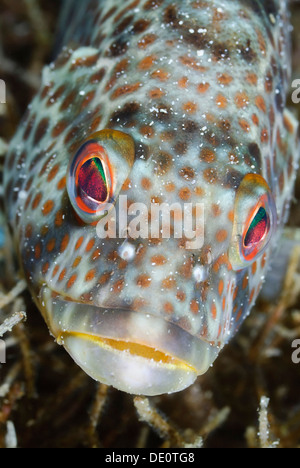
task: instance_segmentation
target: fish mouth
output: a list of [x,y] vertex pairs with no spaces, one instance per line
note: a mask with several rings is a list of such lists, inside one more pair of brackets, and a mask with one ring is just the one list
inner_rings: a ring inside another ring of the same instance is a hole
[[160,317],[124,309],[107,309],[87,304],[78,303],[58,295],[54,298],[52,292],[48,287],[44,287],[41,292],[44,316],[51,331],[58,343],[62,344],[77,364],[89,375],[96,380],[131,394],[151,396],[180,391],[188,387],[196,380],[197,376],[206,372],[219,353],[220,349],[192,335],[175,324],[168,322]]

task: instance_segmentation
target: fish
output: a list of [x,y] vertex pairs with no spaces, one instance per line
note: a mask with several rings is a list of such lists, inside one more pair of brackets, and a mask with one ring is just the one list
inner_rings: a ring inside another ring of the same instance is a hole
[[[288,2],[284,0],[118,0],[66,0],[63,6],[53,62],[43,69],[40,88],[30,105],[7,151],[4,172],[5,208],[21,270],[33,298],[55,340],[66,349],[76,363],[92,378],[127,393],[150,396],[183,391],[208,370],[253,308],[264,282],[289,213],[299,161],[298,122],[286,105],[291,76],[290,15]],[[161,222],[161,213],[151,209],[172,206],[165,237],[159,223],[158,232],[139,235],[146,225]],[[177,236],[177,225],[186,209],[199,242],[194,243],[185,232]]]

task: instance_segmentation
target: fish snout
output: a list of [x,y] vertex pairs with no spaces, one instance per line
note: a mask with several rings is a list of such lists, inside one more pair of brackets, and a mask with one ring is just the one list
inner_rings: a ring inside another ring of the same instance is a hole
[[46,287],[43,294],[46,305],[47,315],[46,319],[51,330],[59,343],[63,345],[77,364],[89,375],[96,380],[131,394],[140,394],[150,396],[180,391],[190,386],[196,379],[198,375],[205,373],[217,356],[219,348],[192,335],[174,323],[169,323],[165,319],[149,314],[144,314],[128,310],[104,309],[94,306],[71,302],[61,297],[57,297],[54,303],[47,300],[48,292]]

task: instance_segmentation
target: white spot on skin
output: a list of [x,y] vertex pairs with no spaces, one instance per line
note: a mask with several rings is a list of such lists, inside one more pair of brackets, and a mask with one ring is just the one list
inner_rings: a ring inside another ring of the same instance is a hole
[[23,191],[20,191],[18,195],[19,199],[24,200],[26,200],[28,193],[26,191],[22,190]]
[[122,259],[126,261],[131,261],[134,259],[136,255],[136,251],[135,246],[131,244],[126,241],[126,242],[121,245],[119,249],[119,254]]
[[199,283],[204,281],[207,280],[208,276],[208,271],[206,267],[202,266],[196,266],[193,271],[193,276],[195,280]]

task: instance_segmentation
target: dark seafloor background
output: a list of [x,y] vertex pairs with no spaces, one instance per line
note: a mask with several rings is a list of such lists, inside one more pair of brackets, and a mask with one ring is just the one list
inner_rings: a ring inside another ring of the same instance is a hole
[[[293,339],[300,338],[300,301],[292,298],[293,294],[288,284],[286,294],[278,305],[259,305],[252,313],[237,336],[224,350],[212,369],[195,384],[184,392],[149,399],[153,409],[145,415],[160,430],[161,436],[147,424],[139,420],[132,396],[96,384],[77,367],[62,348],[53,343],[46,326],[27,292],[22,299],[0,311],[0,324],[17,306],[27,310],[28,321],[15,327],[11,335],[4,335],[9,344],[6,364],[0,367],[0,448],[13,445],[23,448],[98,447],[115,448],[152,447],[181,447],[186,444],[199,445],[199,436],[204,437],[204,447],[215,448],[231,447],[236,448],[267,446],[278,440],[280,448],[300,447],[300,365],[293,364],[291,359]],[[50,60],[60,4],[60,0],[0,0],[0,78],[7,82],[7,105],[0,105],[0,135],[6,142],[10,140],[26,107],[38,87],[41,67]],[[3,244],[0,248],[0,291],[7,292],[14,284],[9,246]],[[294,37],[294,78],[300,78],[300,5],[296,3],[293,9]],[[265,415],[258,410],[262,395],[270,398],[268,417],[270,434],[259,438],[258,431],[264,429]],[[300,226],[300,205],[296,201],[292,207],[291,226]],[[295,190],[300,199],[300,179]]]

